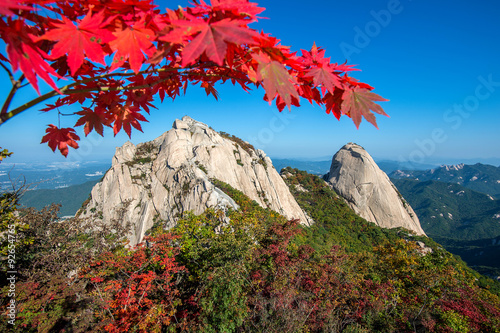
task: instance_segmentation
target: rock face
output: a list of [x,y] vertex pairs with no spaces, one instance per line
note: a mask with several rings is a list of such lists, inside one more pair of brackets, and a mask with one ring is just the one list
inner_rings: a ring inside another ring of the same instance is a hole
[[400,194],[384,172],[380,169],[369,154],[359,145],[349,142],[334,155],[329,173],[324,177],[338,194],[343,197],[356,213],[367,220],[385,228],[403,227],[413,231],[419,235],[425,235],[417,216],[411,207]]
[[254,149],[250,144],[226,134],[222,135],[205,125],[186,116],[179,120],[175,120],[173,128],[156,139],[136,146],[129,142],[116,149],[111,168],[105,175],[102,181],[93,187],[89,201],[79,212],[80,216],[86,218],[98,218],[107,221],[117,220],[131,223],[133,230],[130,240],[132,246],[141,241],[145,233],[158,220],[166,221],[168,227],[173,227],[181,214],[186,211],[192,211],[196,214],[201,214],[209,206],[225,211],[229,208],[238,208],[235,202],[212,183],[211,179],[216,179],[224,182],[241,191],[262,206],[275,210],[288,218],[299,218],[302,224],[312,223],[296,202],[288,188],[263,151]]

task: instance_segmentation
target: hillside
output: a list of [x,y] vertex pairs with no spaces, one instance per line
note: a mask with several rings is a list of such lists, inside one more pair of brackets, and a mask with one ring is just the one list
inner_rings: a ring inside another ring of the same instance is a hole
[[[400,233],[402,229],[388,229],[377,226],[375,223],[369,222],[357,215],[348,205],[343,198],[339,197],[327,184],[322,178],[297,169],[287,167],[280,172],[282,176],[299,204],[313,219],[316,223],[309,228],[305,229],[309,244],[318,250],[327,252],[332,246],[339,245],[351,252],[370,251],[377,245],[394,241],[401,238]],[[417,239],[424,239],[427,237],[420,237]]]
[[500,276],[500,200],[492,200],[491,196],[474,191],[457,184],[452,184],[435,181],[424,181],[393,179],[393,183],[412,206],[419,217],[422,226],[427,234],[445,247],[449,251],[462,257],[469,265],[482,273],[494,276]]
[[20,205],[27,207],[33,207],[39,210],[52,204],[52,203],[61,205],[59,216],[74,216],[84,201],[88,199],[90,192],[95,184],[99,182],[99,180],[93,180],[77,185],[73,185],[68,187],[56,189],[41,189],[28,191],[23,194],[20,200]]
[[419,170],[398,170],[389,174],[389,177],[395,179],[411,179],[423,181],[431,180],[457,184],[462,185],[467,188],[480,192],[488,194],[497,198],[500,194],[500,167],[478,163],[473,165],[458,164],[456,165],[444,165],[437,168],[423,171]]
[[[19,229],[17,248],[19,255],[16,280],[19,332],[75,332],[112,330],[118,332],[132,331],[147,332],[153,331],[230,332],[425,332],[429,331],[496,332],[500,321],[500,303],[498,283],[481,277],[429,238],[413,236],[403,229],[383,229],[358,217],[328,186],[321,178],[297,170],[287,169],[286,181],[302,207],[318,220],[312,227],[299,224],[297,220],[289,221],[277,213],[260,205],[229,185],[213,179],[214,184],[236,203],[239,208],[226,211],[228,219],[223,218],[222,212],[210,208],[198,216],[186,211],[173,229],[166,230],[167,222],[157,219],[146,240],[136,248],[124,249],[119,241],[124,236],[119,229],[105,228],[78,228],[76,218],[56,224],[53,212],[31,212],[22,216],[21,223],[30,223],[30,228]],[[2,293],[1,310],[5,311],[6,293]],[[0,328],[6,331],[6,323],[1,321]],[[77,268],[82,274],[70,275]],[[0,287],[9,288],[4,282]]]
[[[474,269],[489,276],[500,276],[500,260],[495,261],[500,255],[500,238],[465,242],[442,237],[409,236],[408,232],[402,228],[386,229],[369,222],[355,214],[345,201],[334,192],[323,179],[315,175],[289,167],[282,170],[282,175],[300,206],[317,222],[313,225],[304,229],[306,242],[318,251],[326,253],[334,246],[340,246],[350,252],[366,253],[372,251],[382,244],[395,243],[403,239],[419,242],[422,250],[430,248],[434,251],[440,251],[442,245],[453,254],[460,255],[467,264],[474,265]],[[500,293],[500,283],[473,272],[480,284]],[[459,258],[456,264],[466,270],[471,271]],[[482,250],[484,255],[477,258]]]
[[393,179],[394,184],[417,213],[421,221],[422,226],[429,235],[466,240],[474,240],[495,237],[500,234],[500,201],[491,199],[488,195],[474,191],[457,184],[451,184],[435,181],[422,181]]

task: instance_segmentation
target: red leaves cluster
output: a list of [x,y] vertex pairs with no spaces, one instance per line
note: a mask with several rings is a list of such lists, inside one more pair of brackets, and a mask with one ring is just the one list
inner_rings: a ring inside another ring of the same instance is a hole
[[[325,55],[325,51],[314,44],[310,51],[303,50],[300,56],[281,45],[278,39],[248,27],[264,9],[246,0],[213,0],[210,5],[201,0],[193,3],[191,7],[163,11],[148,0],[112,0],[98,1],[56,0],[40,1],[36,0],[16,1],[9,0],[0,3],[0,36],[7,46],[7,57],[0,55],[0,61],[10,63],[13,73],[19,69],[38,92],[37,76],[41,78],[55,90],[62,94],[52,108],[50,104],[44,111],[76,103],[84,104],[82,111],[74,113],[79,117],[74,126],[83,125],[86,136],[93,130],[103,136],[103,126],[113,127],[115,135],[123,128],[130,137],[132,127],[141,131],[140,121],[146,121],[141,109],[148,112],[155,95],[174,99],[190,84],[199,85],[216,98],[218,94],[215,85],[229,80],[247,90],[252,85],[258,87],[262,85],[265,91],[265,100],[275,103],[280,111],[286,107],[299,106],[301,97],[324,107],[338,118],[342,115],[350,116],[358,128],[363,117],[377,127],[374,113],[386,115],[377,102],[386,100],[370,91],[374,89],[349,77],[347,73],[354,69],[350,65],[333,63]],[[64,143],[64,136],[51,136],[50,144],[66,149]],[[66,79],[59,91],[52,77]]]
[[[94,292],[98,293],[103,302],[102,311],[99,315],[102,323],[108,322],[104,329],[108,332],[125,332],[133,329],[142,332],[159,332],[162,327],[168,327],[177,312],[176,307],[181,304],[175,280],[184,269],[175,262],[175,256],[179,250],[172,245],[175,239],[171,234],[163,234],[156,237],[146,239],[146,243],[140,245],[128,253],[106,253],[92,263],[81,272],[81,276],[91,281]],[[113,317],[111,321],[105,321],[109,316]]]
[[258,327],[258,331],[276,331],[277,327],[272,327],[276,323],[280,323],[282,331],[300,330],[317,332],[330,331],[329,327],[341,317],[343,322],[358,322],[370,310],[384,303],[386,296],[392,292],[392,287],[388,284],[383,284],[364,279],[354,279],[343,264],[348,261],[347,255],[342,254],[339,246],[332,247],[329,255],[323,256],[321,260],[313,258],[314,250],[306,245],[295,247],[290,243],[300,230],[297,221],[289,221],[284,224],[275,224],[270,228],[268,236],[269,243],[264,242],[255,252],[253,260],[260,265],[257,270],[250,274],[252,290],[249,294],[248,306],[252,315],[251,322]]
[[63,23],[53,23],[53,28],[39,38],[42,39],[56,41],[51,51],[52,58],[59,58],[67,55],[67,62],[73,76],[84,62],[84,56],[86,56],[92,61],[105,65],[104,58],[107,54],[102,50],[101,44],[106,43],[113,39],[112,35],[109,30],[103,29],[104,16],[103,12],[93,15],[90,9],[86,16],[76,25],[69,19],[63,16]]

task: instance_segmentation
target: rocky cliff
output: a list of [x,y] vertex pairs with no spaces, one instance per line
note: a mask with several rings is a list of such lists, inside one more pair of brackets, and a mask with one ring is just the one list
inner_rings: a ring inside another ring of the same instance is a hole
[[369,154],[359,145],[349,142],[334,155],[329,173],[325,175],[325,179],[339,195],[343,197],[355,212],[365,219],[385,228],[403,227],[413,231],[419,235],[425,235],[417,216],[411,207],[397,190],[388,177],[377,165]]
[[275,210],[288,218],[298,218],[304,224],[312,223],[291,195],[287,186],[273,166],[270,158],[261,150],[256,150],[249,144],[235,137],[224,133],[220,134],[209,127],[186,116],[174,122],[173,128],[156,139],[136,146],[129,142],[116,149],[111,168],[93,189],[89,201],[79,212],[80,216],[86,218],[97,218],[106,221],[118,220],[132,225],[133,231],[130,240],[132,244],[140,243],[146,231],[158,220],[166,221],[167,227],[174,226],[180,215],[186,211],[192,211],[196,214],[201,214],[207,207],[214,207],[225,211],[229,208],[238,208],[235,202],[212,183],[212,179],[220,180],[243,192],[262,206]]

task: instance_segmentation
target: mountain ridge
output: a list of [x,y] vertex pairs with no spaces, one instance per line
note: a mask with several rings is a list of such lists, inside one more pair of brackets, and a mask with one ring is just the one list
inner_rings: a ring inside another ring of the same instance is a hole
[[461,163],[452,165],[442,165],[436,168],[422,171],[418,170],[398,170],[389,174],[389,178],[400,179],[412,179],[424,181],[431,180],[459,184],[476,191],[485,193],[494,196],[500,195],[500,168],[492,165],[478,163],[471,165]]
[[135,244],[141,241],[146,231],[150,229],[157,220],[167,221],[166,226],[172,227],[185,210],[199,215],[209,207],[214,207],[222,211],[238,208],[236,203],[219,189],[211,179],[215,179],[224,182],[241,191],[262,206],[274,210],[290,219],[297,218],[304,224],[313,223],[297,204],[285,183],[273,167],[271,159],[261,150],[256,150],[247,142],[226,133],[218,133],[207,125],[186,116],[181,119],[175,120],[171,129],[152,141],[136,145],[129,142],[117,148],[111,167],[101,181],[93,188],[89,202],[79,212],[80,217],[110,221],[117,219],[133,226],[133,231],[130,237],[131,244]]

